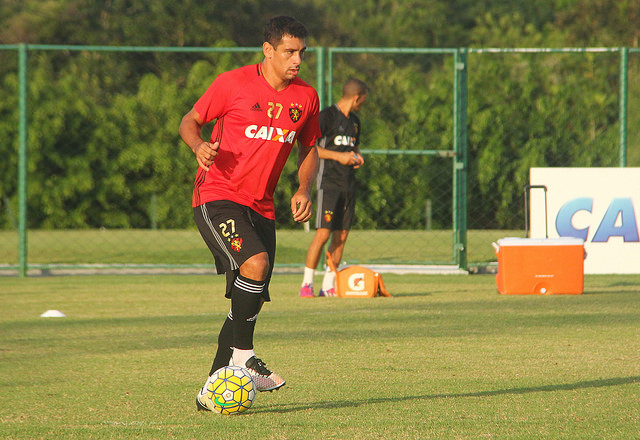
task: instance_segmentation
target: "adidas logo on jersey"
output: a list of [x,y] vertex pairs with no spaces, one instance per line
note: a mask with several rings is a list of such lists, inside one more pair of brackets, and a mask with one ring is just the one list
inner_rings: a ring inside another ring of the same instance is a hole
[[252,112],[253,111],[262,111],[261,107],[260,107],[259,103],[257,103],[255,104],[251,107]]

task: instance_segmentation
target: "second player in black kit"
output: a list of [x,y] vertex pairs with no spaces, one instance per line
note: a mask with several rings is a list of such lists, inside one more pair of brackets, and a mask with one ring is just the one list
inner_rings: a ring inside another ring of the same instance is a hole
[[[364,162],[359,150],[361,123],[354,111],[358,111],[366,99],[368,91],[366,86],[361,80],[351,79],[345,83],[341,99],[335,104],[321,111],[319,115],[319,122],[322,136],[318,143],[318,153],[321,160],[317,181],[316,233],[307,253],[305,272],[300,292],[300,297],[313,297],[313,278],[323,247],[331,236],[331,241],[328,249],[335,267],[339,266],[348,234],[354,219],[356,198],[356,171]],[[335,296],[335,273],[326,270],[319,296]]]
[[[322,135],[319,146],[328,150],[339,152],[348,152],[355,154],[355,149],[359,144],[359,138],[361,123],[357,115],[351,111],[347,118],[335,104],[319,113],[319,122]],[[355,171],[353,165],[344,165],[334,160],[322,160],[320,167],[317,183],[318,189],[329,190],[336,190],[352,192],[356,190],[356,184]]]
[[[317,181],[317,201],[316,228],[326,228],[333,231],[350,229],[355,211],[356,180],[354,165],[345,165],[335,160],[321,160]],[[357,155],[356,148],[359,143],[360,119],[352,111],[347,118],[337,106],[333,105],[320,113],[319,120],[321,131],[323,135],[319,143],[320,147],[326,150],[343,153],[348,153],[356,159]],[[340,262],[336,261],[336,267]]]

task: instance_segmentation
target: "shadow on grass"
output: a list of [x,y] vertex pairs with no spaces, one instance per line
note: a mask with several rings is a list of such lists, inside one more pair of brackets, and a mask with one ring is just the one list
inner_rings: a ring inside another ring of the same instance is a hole
[[[583,292],[584,295],[593,295],[614,294],[621,294],[632,295],[636,293],[637,293],[637,291],[625,290],[607,290],[604,287],[597,290],[593,289],[585,289]],[[637,284],[634,286],[637,287]]]
[[481,391],[465,393],[449,393],[420,395],[396,397],[385,397],[365,399],[322,401],[303,404],[286,404],[272,405],[272,407],[252,410],[253,413],[284,413],[317,409],[327,409],[346,408],[397,402],[476,397],[486,397],[506,395],[514,395],[543,392],[569,391],[582,389],[607,387],[640,383],[640,376],[623,377],[554,385],[514,388],[490,391]]
[[392,294],[391,292],[392,297],[413,297],[428,296],[432,296],[433,294],[432,292],[428,292],[408,293],[397,293],[393,292]]

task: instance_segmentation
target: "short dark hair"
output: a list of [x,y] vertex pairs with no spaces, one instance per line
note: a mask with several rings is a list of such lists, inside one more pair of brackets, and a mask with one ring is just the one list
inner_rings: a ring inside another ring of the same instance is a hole
[[358,79],[354,78],[349,78],[346,82],[343,87],[343,96],[347,97],[351,97],[357,95],[368,95],[368,88],[366,84],[362,81]]
[[279,16],[271,19],[264,28],[264,42],[268,42],[275,48],[282,40],[285,35],[288,35],[295,38],[306,39],[308,33],[306,27],[299,21],[293,17],[285,16]]

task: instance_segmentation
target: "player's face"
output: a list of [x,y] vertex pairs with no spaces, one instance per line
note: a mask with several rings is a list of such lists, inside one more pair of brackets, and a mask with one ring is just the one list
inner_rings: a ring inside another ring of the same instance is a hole
[[360,109],[365,102],[367,98],[367,97],[366,93],[365,95],[358,95],[354,102],[353,109],[353,110],[357,111],[360,110]]
[[305,40],[285,35],[279,44],[274,48],[271,60],[274,71],[282,80],[292,80],[298,75],[304,54],[306,50]]

